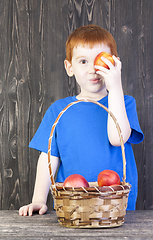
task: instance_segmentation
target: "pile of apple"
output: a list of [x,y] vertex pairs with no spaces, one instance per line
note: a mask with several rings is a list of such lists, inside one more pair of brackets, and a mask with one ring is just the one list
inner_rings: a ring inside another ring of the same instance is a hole
[[[104,170],[98,174],[97,182],[99,187],[108,186],[112,186],[121,184],[120,183],[120,178],[117,172],[116,172],[112,170]],[[73,174],[69,176],[65,179],[65,180],[63,184],[64,187],[89,187],[89,183],[88,182],[82,175],[78,174]]]

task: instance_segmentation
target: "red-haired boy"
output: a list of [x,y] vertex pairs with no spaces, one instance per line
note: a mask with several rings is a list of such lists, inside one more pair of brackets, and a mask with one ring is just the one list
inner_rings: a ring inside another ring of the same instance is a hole
[[[75,76],[75,78],[80,87],[80,92],[77,96],[73,96],[58,100],[49,107],[38,129],[29,146],[42,152],[41,153],[38,162],[36,180],[32,203],[20,208],[19,214],[26,216],[27,214],[32,215],[33,211],[39,211],[39,214],[44,214],[47,210],[46,202],[51,182],[49,177],[47,151],[48,151],[48,141],[51,129],[54,122],[60,111],[70,103],[79,99],[88,98],[99,102],[107,107],[115,116],[121,128],[125,146],[125,150],[127,165],[127,180],[132,186],[128,201],[128,210],[134,210],[137,197],[137,181],[138,181],[136,165],[131,145],[131,143],[140,143],[143,139],[143,134],[140,128],[137,116],[135,100],[130,96],[124,96],[122,87],[121,76],[121,62],[117,55],[116,42],[110,33],[99,26],[93,25],[88,25],[76,29],[69,37],[66,44],[66,58],[64,62],[66,71],[69,77]],[[62,182],[70,175],[76,173],[83,175],[89,182],[97,181],[97,177],[100,171],[106,169],[110,169],[115,171],[119,174],[121,179],[123,175],[122,157],[120,145],[120,141],[116,127],[113,121],[106,111],[102,109],[97,105],[90,102],[80,102],[82,103],[76,104],[64,113],[57,126],[56,131],[52,143],[51,159],[53,172],[54,175],[58,167],[56,182]],[[113,55],[115,66],[105,58],[101,59],[109,66],[109,70],[103,67],[96,66],[97,72],[94,66],[94,58],[101,52],[107,52]]]

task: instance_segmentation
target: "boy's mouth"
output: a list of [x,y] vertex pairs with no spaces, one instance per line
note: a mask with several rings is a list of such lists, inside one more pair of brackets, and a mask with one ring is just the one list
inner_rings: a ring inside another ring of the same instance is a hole
[[94,78],[89,81],[95,84],[100,82],[101,78]]

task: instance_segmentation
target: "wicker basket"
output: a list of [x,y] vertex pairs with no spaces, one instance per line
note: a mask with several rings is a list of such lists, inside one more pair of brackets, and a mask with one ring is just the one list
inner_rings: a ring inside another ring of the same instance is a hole
[[[104,106],[98,102],[91,100],[87,99],[83,99],[71,103],[60,112],[52,128],[50,135],[48,149],[48,163],[51,181],[51,190],[54,200],[54,205],[58,219],[59,223],[63,226],[73,228],[98,228],[115,227],[120,226],[123,224],[127,206],[128,197],[131,186],[130,184],[125,182],[126,178],[126,163],[123,140],[120,128],[114,115]],[[65,111],[69,108],[75,104],[80,102],[91,102],[97,104],[108,112],[114,121],[116,125],[120,139],[122,153],[123,163],[123,180],[121,184],[117,186],[102,187],[98,187],[97,182],[90,182],[89,187],[73,188],[64,188],[62,183],[55,183],[54,178],[52,173],[50,156],[51,150],[51,144],[54,131],[57,124],[59,120]]]

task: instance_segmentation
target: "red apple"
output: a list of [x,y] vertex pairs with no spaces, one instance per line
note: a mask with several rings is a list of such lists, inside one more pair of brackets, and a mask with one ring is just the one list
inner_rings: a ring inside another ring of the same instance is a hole
[[115,171],[111,170],[105,170],[101,172],[100,172],[98,176],[98,184],[100,187],[105,186],[120,185],[120,178],[119,176]]
[[65,180],[63,184],[64,187],[89,187],[89,183],[88,182],[82,175],[78,174],[73,174],[69,176],[65,179]]
[[[105,57],[107,59],[114,65],[115,65],[115,62],[111,54],[110,54],[106,52],[102,52],[100,53],[99,53],[96,57],[94,61],[94,65],[96,65],[104,67],[108,69],[110,69],[108,65],[103,61],[102,61],[101,57]],[[98,71],[98,69],[95,70]]]

